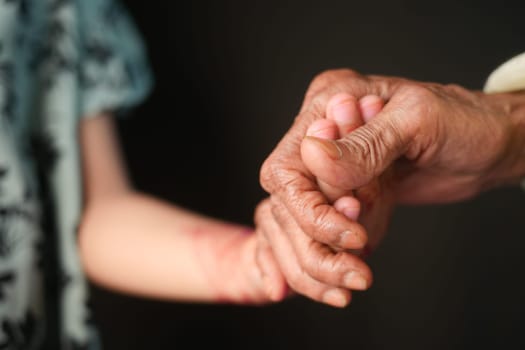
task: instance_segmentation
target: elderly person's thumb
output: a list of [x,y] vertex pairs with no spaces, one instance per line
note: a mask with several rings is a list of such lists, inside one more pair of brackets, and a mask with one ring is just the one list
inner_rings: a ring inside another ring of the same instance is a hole
[[334,140],[312,136],[306,136],[301,143],[301,154],[303,162],[318,179],[332,186],[347,190],[352,190],[367,184],[373,179],[381,174],[397,159],[404,155],[410,143],[412,130],[405,130],[400,123],[383,111],[368,123],[356,129],[342,138]]

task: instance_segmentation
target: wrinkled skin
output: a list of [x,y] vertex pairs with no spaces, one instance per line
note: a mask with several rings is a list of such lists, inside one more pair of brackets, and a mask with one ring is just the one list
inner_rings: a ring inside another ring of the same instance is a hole
[[[356,189],[341,187],[326,182],[322,175],[324,168],[332,165],[332,158],[325,158],[324,153],[320,153],[314,148],[318,147],[330,151],[331,145],[338,147],[336,143],[331,142],[328,146],[323,140],[342,140],[355,130],[377,116],[383,108],[384,102],[379,96],[367,95],[358,100],[354,96],[344,93],[340,93],[331,97],[326,108],[326,119],[320,119],[313,122],[307,130],[307,142],[303,141],[301,148],[301,154],[303,162],[307,168],[317,179],[320,191],[325,195],[328,201],[333,203],[334,208],[351,220],[357,220],[368,230],[368,242],[363,250],[348,250],[363,257],[367,257],[383,238],[392,212],[392,194],[388,185],[390,181],[390,170],[375,178],[365,185]],[[329,152],[337,158],[342,155],[342,151],[337,148],[337,152]],[[314,150],[310,149],[313,144]]]
[[[282,271],[292,290],[315,300],[342,307],[349,303],[352,289],[367,289],[372,282],[372,273],[364,261],[352,252],[363,250],[368,238],[376,245],[387,228],[390,214],[397,203],[417,204],[454,202],[474,197],[481,192],[498,186],[516,184],[525,173],[525,138],[524,97],[522,93],[489,95],[455,86],[412,81],[395,77],[363,76],[349,70],[336,70],[322,73],[314,79],[307,91],[303,105],[292,126],[263,164],[260,176],[261,184],[271,198],[262,202],[256,213],[256,222],[266,241],[270,244]],[[332,96],[345,92],[359,100],[368,95],[375,95],[386,101],[384,108],[373,118],[336,141],[306,138],[308,128],[315,122],[326,117],[326,108]],[[334,199],[323,192],[328,186],[355,196],[362,204],[359,221],[349,218],[334,207]]]

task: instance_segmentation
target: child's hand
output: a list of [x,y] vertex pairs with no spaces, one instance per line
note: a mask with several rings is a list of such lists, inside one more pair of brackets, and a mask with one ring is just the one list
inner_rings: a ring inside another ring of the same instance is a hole
[[280,301],[288,295],[289,290],[285,280],[276,262],[270,247],[266,242],[264,236],[250,228],[242,228],[235,226],[225,225],[222,233],[216,226],[213,233],[207,232],[205,228],[195,234],[196,252],[207,277],[209,286],[213,289],[217,302],[240,304],[262,304]]

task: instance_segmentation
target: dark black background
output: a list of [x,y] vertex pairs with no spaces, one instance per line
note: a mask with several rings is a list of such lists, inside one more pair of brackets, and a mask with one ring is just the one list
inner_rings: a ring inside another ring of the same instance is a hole
[[[209,215],[252,225],[253,208],[265,195],[258,182],[260,165],[292,123],[309,81],[320,71],[347,66],[363,73],[405,76],[413,79],[459,84],[479,90],[492,69],[510,57],[525,50],[524,6],[519,2],[459,1],[246,1],[240,0],[187,2],[183,1],[125,1],[146,41],[157,84],[149,100],[137,110],[134,117],[119,121],[123,146],[133,180],[139,189]],[[211,342],[212,346],[234,349],[326,349],[333,346],[352,349],[463,349],[524,347],[525,341],[521,334],[525,319],[525,285],[522,281],[525,259],[522,253],[525,241],[525,195],[515,189],[500,189],[461,204],[397,209],[387,238],[369,261],[375,273],[375,285],[366,293],[356,293],[352,305],[341,311],[299,297],[267,308],[167,303],[118,295],[93,286],[95,313],[107,350],[168,349],[198,349]]]

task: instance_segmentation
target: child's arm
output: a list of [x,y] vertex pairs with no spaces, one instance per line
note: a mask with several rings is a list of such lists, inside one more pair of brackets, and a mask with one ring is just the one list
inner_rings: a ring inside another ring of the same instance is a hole
[[[81,134],[85,198],[85,210],[81,224],[79,242],[81,257],[88,276],[94,282],[115,290],[150,297],[183,301],[209,302],[261,303],[271,301],[264,289],[263,276],[271,280],[273,301],[281,299],[286,295],[286,284],[275,263],[270,249],[257,244],[257,235],[251,232],[250,228],[209,218],[183,209],[133,190],[128,181],[119,150],[111,117],[106,114],[92,118],[86,118],[82,123]],[[265,271],[261,272],[257,266],[262,266]],[[257,264],[255,259],[265,259]]]

